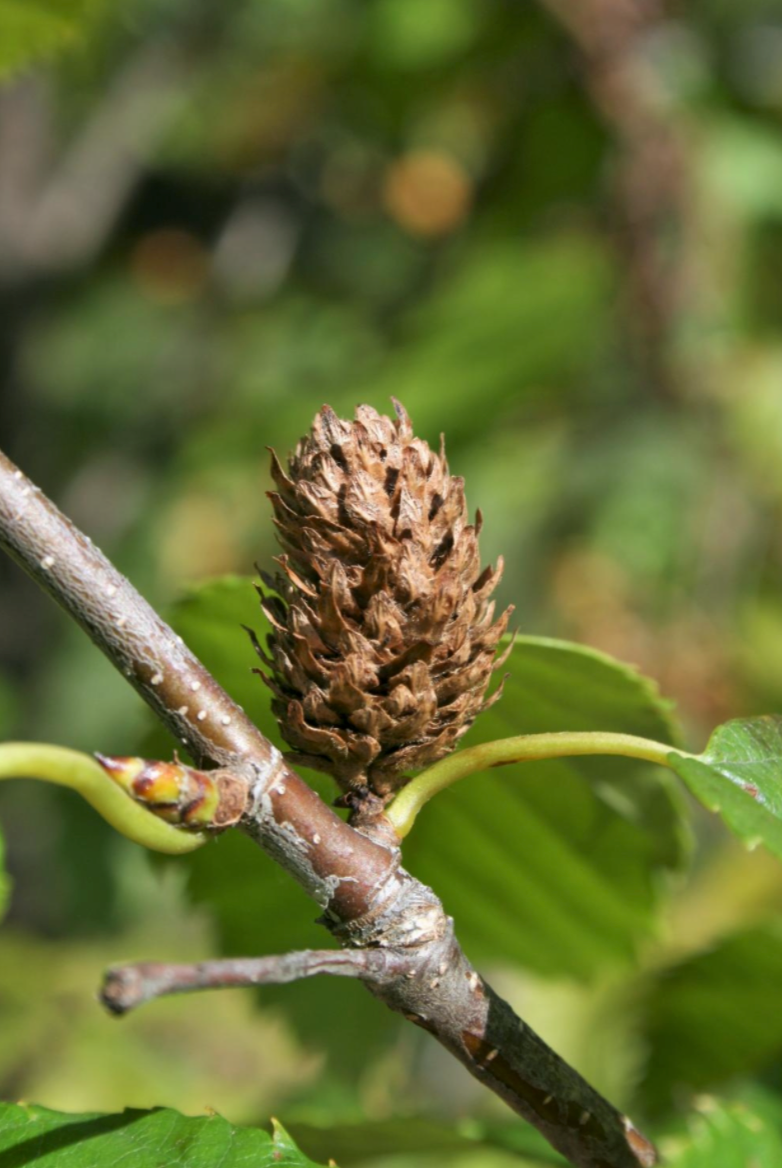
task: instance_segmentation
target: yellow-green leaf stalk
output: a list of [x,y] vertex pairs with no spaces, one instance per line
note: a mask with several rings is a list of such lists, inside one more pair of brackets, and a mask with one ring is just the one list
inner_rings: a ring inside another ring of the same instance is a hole
[[622,733],[600,732],[554,732],[503,739],[477,745],[454,753],[424,771],[403,787],[385,811],[398,836],[403,839],[409,832],[420,810],[432,797],[460,779],[491,768],[520,762],[582,755],[617,755],[646,760],[669,768],[671,756],[694,757],[669,745]]
[[[208,821],[203,814],[213,796],[209,791],[192,816],[180,813],[177,817],[178,827],[160,818],[161,808],[157,811],[143,804],[144,793],[133,787],[146,764],[144,760],[104,760],[103,765],[93,757],[67,748],[45,744],[12,742],[0,745],[0,779],[31,778],[46,781],[75,790],[113,827],[123,835],[148,849],[170,854],[185,854],[201,846],[209,837],[206,833],[188,828],[187,823]],[[166,770],[162,786],[152,785],[150,795],[172,796],[172,775]],[[128,778],[128,766],[137,763],[141,766],[129,768],[136,771],[132,778]],[[152,764],[159,766],[176,768],[180,764]],[[186,780],[190,781],[191,768],[179,767],[188,773]],[[120,774],[111,774],[112,764]]]

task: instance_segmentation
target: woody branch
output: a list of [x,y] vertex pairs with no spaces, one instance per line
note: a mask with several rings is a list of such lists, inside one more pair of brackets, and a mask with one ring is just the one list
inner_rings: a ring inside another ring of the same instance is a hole
[[119,1012],[162,993],[244,982],[286,980],[321,972],[355,974],[385,1005],[432,1034],[479,1080],[534,1126],[577,1168],[649,1168],[657,1162],[654,1148],[620,1113],[544,1043],[479,976],[465,957],[436,895],[400,868],[398,848],[381,845],[344,823],[290,767],[175,634],[113,566],[6,457],[0,454],[0,546],[6,550],[81,626],[198,761],[217,765],[233,786],[244,784],[244,810],[237,825],[286,869],[325,910],[323,922],[348,952],[297,954],[228,966],[220,962],[191,967],[140,966],[110,972],[105,993],[111,1008]]

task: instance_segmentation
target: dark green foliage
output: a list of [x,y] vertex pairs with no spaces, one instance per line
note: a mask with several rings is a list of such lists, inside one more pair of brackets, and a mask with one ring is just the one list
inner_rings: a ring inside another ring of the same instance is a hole
[[668,968],[652,981],[645,1008],[650,1055],[644,1078],[644,1095],[655,1110],[665,1109],[680,1096],[720,1086],[737,1076],[753,1074],[778,1058],[782,1047],[782,1014],[779,1009],[779,986],[782,980],[782,921],[776,921],[727,936],[708,949]]
[[[510,961],[550,975],[586,977],[619,960],[631,957],[641,936],[654,927],[655,909],[664,873],[679,869],[686,853],[686,836],[667,776],[633,760],[574,758],[504,767],[455,785],[423,812],[405,846],[405,856],[413,871],[436,888],[457,920],[467,950],[483,961]],[[605,729],[671,740],[675,733],[668,708],[651,684],[632,670],[600,653],[567,643],[519,636],[506,666],[509,675],[501,701],[478,720],[463,742],[465,746],[522,733]]]

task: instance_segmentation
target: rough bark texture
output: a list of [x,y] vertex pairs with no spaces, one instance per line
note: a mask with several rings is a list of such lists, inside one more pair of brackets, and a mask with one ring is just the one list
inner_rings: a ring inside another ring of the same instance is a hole
[[[653,1146],[517,1017],[471,967],[435,894],[400,868],[399,848],[374,840],[343,822],[291,769],[173,633],[114,568],[7,459],[0,455],[0,543],[79,623],[198,759],[213,762],[229,777],[234,793],[238,782],[246,785],[245,809],[239,826],[273,857],[324,907],[323,921],[346,951],[263,959],[265,967],[245,968],[246,980],[283,980],[324,972],[356,974],[378,999],[436,1037],[471,1073],[532,1124],[578,1168],[647,1168],[657,1162]],[[242,971],[207,963],[194,969],[137,967],[111,973],[105,996],[118,1012],[159,993],[223,984],[240,984]]]

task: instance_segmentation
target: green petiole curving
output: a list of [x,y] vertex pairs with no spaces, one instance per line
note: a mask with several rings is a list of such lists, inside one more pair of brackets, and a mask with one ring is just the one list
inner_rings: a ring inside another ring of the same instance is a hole
[[93,757],[67,748],[43,744],[10,742],[0,745],[0,779],[31,778],[46,781],[75,790],[113,827],[124,836],[149,849],[173,855],[191,852],[209,840],[208,834],[180,828],[166,822],[132,798],[108,776],[106,772]]
[[604,732],[559,732],[514,737],[477,745],[450,755],[418,775],[405,786],[384,811],[401,840],[408,834],[420,810],[433,796],[464,777],[495,767],[519,762],[582,755],[617,755],[642,759],[670,768],[671,754],[689,758],[697,757],[675,749],[670,745],[627,734]]

